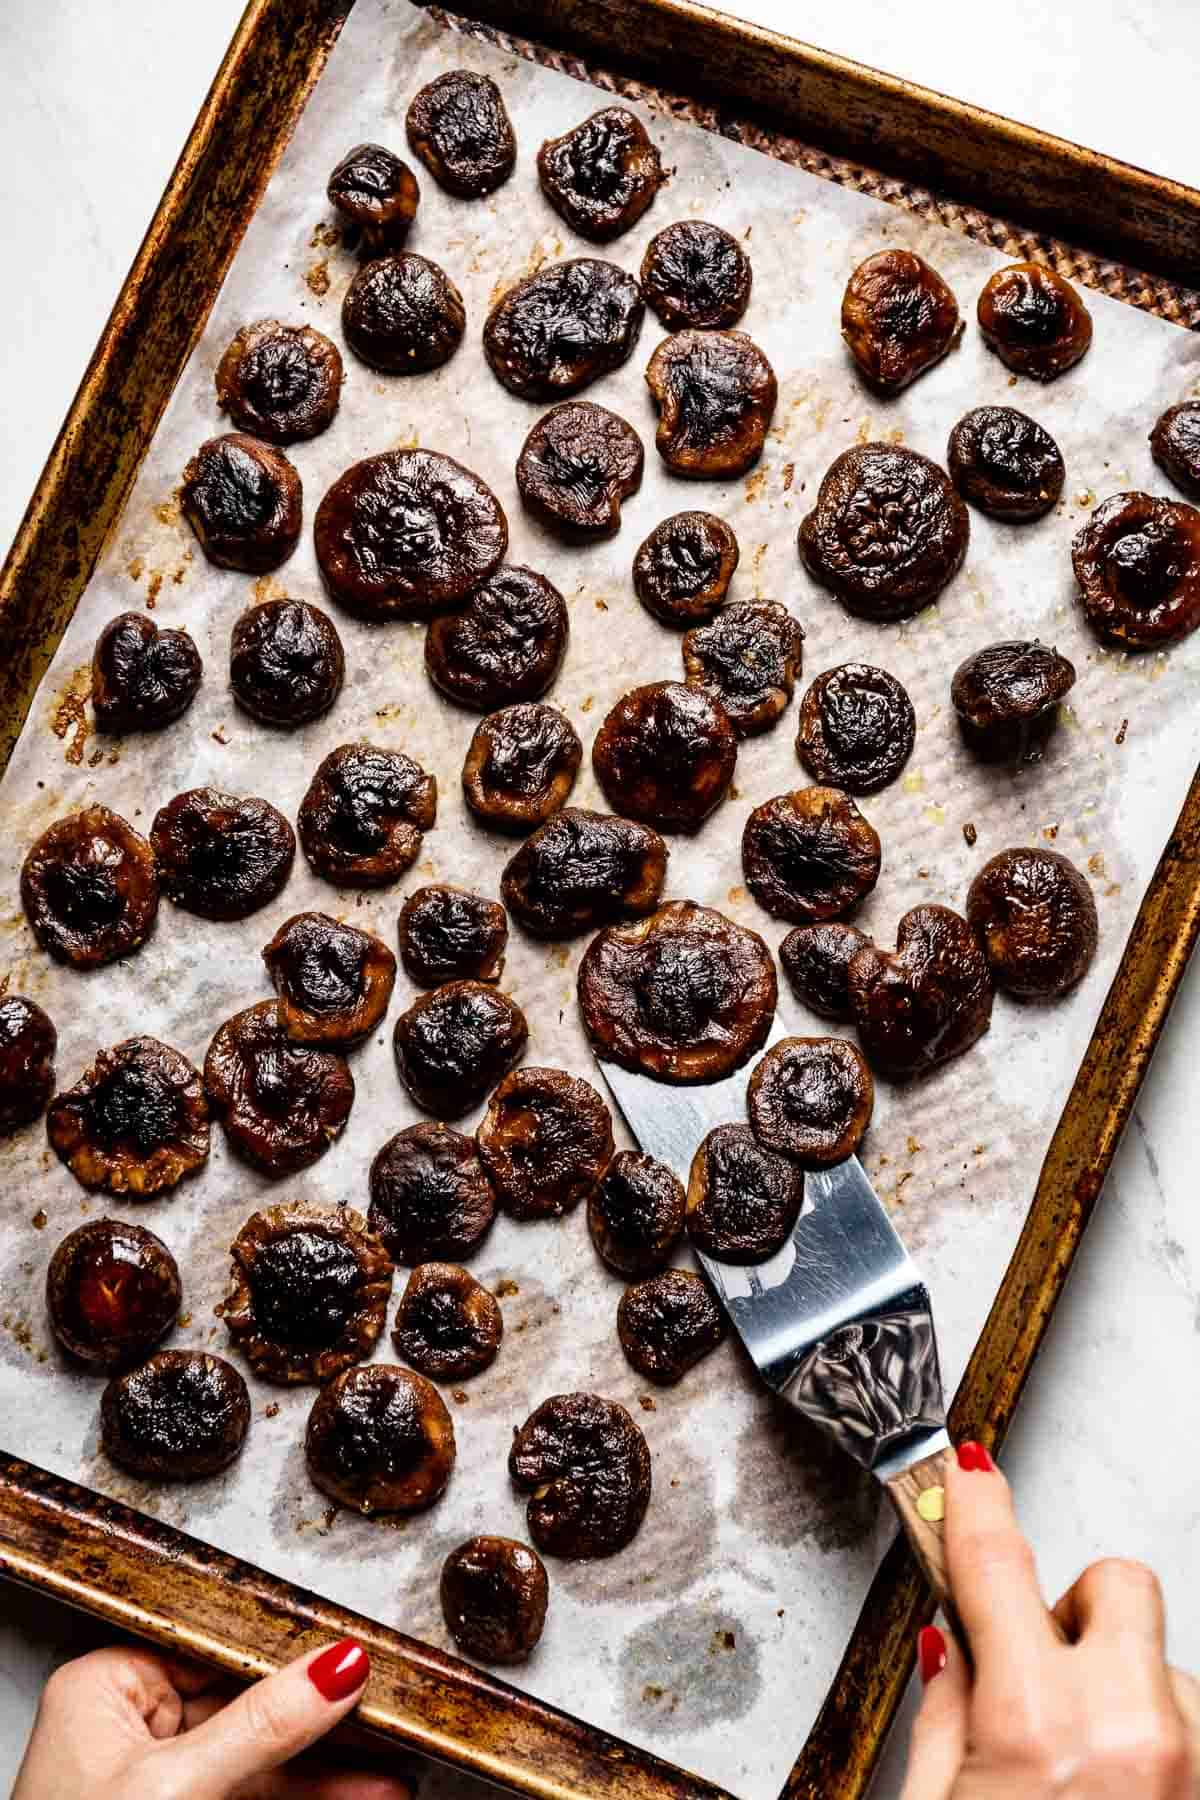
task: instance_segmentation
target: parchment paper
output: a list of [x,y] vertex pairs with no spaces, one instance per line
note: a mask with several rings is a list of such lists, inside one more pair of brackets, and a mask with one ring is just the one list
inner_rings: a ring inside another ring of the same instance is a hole
[[[553,215],[536,186],[535,148],[603,103],[594,90],[448,32],[399,0],[359,0],[183,375],[123,518],[45,682],[5,781],[0,974],[45,1005],[60,1029],[59,1084],[72,1084],[100,1045],[150,1030],[199,1063],[218,1023],[270,991],[258,952],[282,919],[321,907],[393,936],[402,894],[434,876],[494,892],[513,844],[468,824],[458,778],[475,719],[439,698],[424,676],[420,627],[368,627],[333,610],[347,650],[347,685],[331,715],[294,733],[270,730],[237,711],[227,687],[229,630],[252,600],[282,593],[324,602],[308,531],[285,569],[259,581],[209,568],[177,510],[179,472],[197,443],[220,429],[212,372],[234,329],[259,316],[311,321],[338,339],[340,299],[356,264],[337,244],[323,190],[331,165],[352,143],[377,138],[406,155],[402,115],[417,86],[456,64],[496,75],[521,144],[516,176],[487,202],[454,201],[426,176],[411,246],[443,263],[465,294],[468,338],[448,366],[423,378],[380,377],[348,356],[343,405],[330,431],[291,452],[305,484],[306,521],[334,476],[366,453],[418,443],[450,452],[484,475],[509,511],[512,559],[545,571],[570,600],[571,648],[554,694],[588,745],[610,705],[631,684],[681,674],[679,642],[633,599],[628,567],[645,531],[681,506],[709,507],[732,521],[743,551],[732,595],[787,601],[807,630],[804,680],[848,657],[883,663],[908,686],[920,726],[905,778],[863,806],[884,839],[884,875],[858,922],[888,942],[903,910],[926,898],[961,907],[972,872],[1003,846],[1051,840],[1090,872],[1103,929],[1095,967],[1068,1002],[1045,1010],[1000,1001],[983,1045],[920,1086],[881,1090],[864,1158],[932,1286],[948,1389],[954,1387],[1014,1243],[1045,1146],[1195,759],[1198,639],[1161,656],[1127,657],[1098,650],[1074,604],[1068,543],[1095,500],[1126,486],[1163,490],[1145,440],[1157,412],[1193,389],[1200,345],[1180,330],[1089,292],[1096,341],[1083,365],[1048,388],[1010,377],[974,329],[975,295],[1000,256],[688,125],[647,116],[672,178],[641,222],[605,253],[635,272],[650,234],[684,214],[715,220],[743,238],[755,270],[746,328],[775,364],[781,397],[765,458],[744,483],[683,483],[662,471],[642,371],[661,334],[651,314],[631,362],[588,392],[632,421],[647,442],[646,478],[612,543],[565,550],[523,514],[512,477],[518,448],[539,411],[501,390],[483,361],[479,333],[492,298],[543,261],[593,252]],[[98,1382],[65,1367],[43,1317],[42,1278],[55,1243],[86,1214],[134,1215],[162,1234],[181,1261],[187,1313],[173,1342],[228,1348],[212,1309],[224,1290],[231,1237],[257,1206],[293,1196],[366,1205],[369,1161],[387,1136],[417,1117],[393,1071],[389,1023],[413,996],[401,974],[387,1027],[353,1059],[359,1094],[345,1135],[311,1171],[273,1186],[235,1161],[216,1127],[210,1165],[171,1197],[140,1206],[87,1197],[32,1127],[0,1147],[0,1442],[43,1466],[79,1478],[400,1628],[448,1645],[435,1594],[442,1556],[471,1531],[524,1532],[504,1464],[513,1428],[548,1394],[583,1386],[622,1400],[642,1423],[654,1454],[654,1500],[635,1545],[607,1563],[553,1565],[549,1628],[518,1683],[748,1795],[774,1794],[821,1701],[890,1528],[866,1479],[773,1409],[729,1344],[673,1389],[651,1395],[620,1355],[613,1321],[621,1288],[593,1256],[582,1212],[552,1225],[499,1224],[473,1267],[503,1298],[507,1337],[497,1364],[452,1401],[460,1452],[450,1491],[434,1510],[394,1529],[330,1513],[307,1481],[300,1444],[313,1393],[253,1383],[254,1423],[243,1459],[224,1477],[186,1488],[148,1487],[116,1473],[96,1452]],[[145,828],[171,794],[200,782],[268,797],[293,818],[314,766],[335,745],[361,737],[408,750],[439,777],[439,820],[408,880],[388,892],[340,894],[298,864],[279,901],[248,921],[212,927],[164,903],[155,935],[137,957],[86,977],[55,966],[37,950],[19,912],[17,869],[30,841],[54,818],[98,798]],[[973,512],[967,565],[936,605],[898,629],[853,621],[798,565],[795,531],[832,456],[855,441],[890,437],[942,459],[949,428],[967,408],[991,400],[1026,407],[1060,440],[1069,470],[1063,504],[1041,524],[1005,528]],[[840,292],[851,267],[885,242],[921,250],[952,284],[969,324],[961,348],[895,403],[873,400],[857,381],[837,334]],[[1080,671],[1065,719],[1042,766],[1018,775],[979,768],[962,753],[947,695],[952,670],[974,648],[1016,634],[1056,642]],[[173,728],[116,742],[95,736],[84,700],[96,632],[117,610],[147,606],[162,625],[187,624],[205,657],[205,680],[192,711]],[[674,839],[667,892],[716,904],[778,943],[783,933],[744,892],[738,842],[750,806],[800,784],[793,707],[774,731],[741,747],[735,791],[696,839]],[[504,982],[531,1019],[530,1060],[591,1072],[573,1001],[580,941],[548,947],[513,933]],[[585,759],[573,801],[603,804]],[[804,1030],[826,1029],[785,996],[782,1012]]]

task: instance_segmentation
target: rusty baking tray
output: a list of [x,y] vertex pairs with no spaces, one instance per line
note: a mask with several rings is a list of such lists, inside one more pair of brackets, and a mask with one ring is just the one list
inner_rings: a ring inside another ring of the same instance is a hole
[[[438,14],[449,29],[486,34],[514,53],[559,68],[1025,258],[1036,255],[1080,282],[1189,327],[1200,317],[1200,192],[684,0],[470,0],[462,14]],[[0,576],[0,772],[6,764],[42,676],[122,507],[164,407],[300,111],[318,78],[354,0],[250,0],[85,375]],[[261,1674],[329,1635],[356,1634],[370,1647],[374,1674],[361,1721],[396,1742],[520,1793],[558,1800],[718,1796],[715,1786],[515,1690],[456,1659],[375,1624],[96,1494],[0,1453],[0,1571],[121,1627],[245,1677]],[[1200,929],[1200,776],[1196,777],[1148,889],[1043,1165],[1023,1231],[952,1406],[952,1430],[996,1446],[1003,1440]],[[931,1600],[902,1542],[879,1568],[831,1689],[784,1790],[794,1800],[859,1800],[910,1674],[914,1635]]]

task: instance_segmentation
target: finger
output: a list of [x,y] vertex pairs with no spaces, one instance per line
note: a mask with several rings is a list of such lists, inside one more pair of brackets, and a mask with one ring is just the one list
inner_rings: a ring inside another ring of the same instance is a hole
[[1055,1604],[1054,1615],[1071,1641],[1089,1640],[1141,1645],[1156,1659],[1161,1660],[1165,1650],[1165,1611],[1161,1589],[1156,1576],[1141,1564],[1115,1559],[1106,1559],[1090,1565]]
[[962,1654],[947,1642],[945,1635],[935,1627],[929,1627],[919,1635],[918,1664],[924,1687],[922,1702],[912,1729],[908,1765],[901,1800],[949,1800],[966,1753],[969,1692],[969,1676]]
[[413,1789],[406,1780],[370,1773],[290,1764],[286,1767],[255,1777],[235,1790],[230,1800],[413,1800]]
[[144,1647],[113,1647],[93,1651],[62,1666],[48,1684],[43,1696],[42,1709],[50,1719],[70,1730],[72,1720],[84,1715],[90,1716],[104,1735],[114,1741],[136,1743],[173,1736],[178,1729],[183,1706],[165,1660]]
[[945,1539],[950,1586],[973,1651],[981,1680],[989,1674],[1002,1686],[1023,1686],[1029,1680],[1031,1662],[1058,1645],[1059,1640],[1038,1585],[1034,1556],[1017,1523],[1008,1484],[985,1451],[976,1445],[960,1445],[957,1456],[948,1459],[945,1480]]

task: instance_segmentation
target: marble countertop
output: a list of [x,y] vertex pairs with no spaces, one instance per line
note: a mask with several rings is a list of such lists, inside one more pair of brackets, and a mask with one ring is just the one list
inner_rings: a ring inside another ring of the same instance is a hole
[[[1050,1595],[1067,1585],[1085,1563],[1106,1553],[1137,1557],[1159,1568],[1167,1589],[1172,1657],[1200,1668],[1200,1535],[1195,1530],[1200,1448],[1172,1396],[1195,1366],[1200,1328],[1200,1210],[1195,1203],[1189,1121],[1200,1113],[1200,1062],[1191,1049],[1200,1028],[1200,974],[1194,968],[1185,985],[1005,1450],[1004,1459]],[[8,268],[0,336],[0,388],[7,396],[7,428],[0,441],[0,543],[10,538],[118,288],[241,10],[241,0],[207,0],[204,6],[164,7],[149,0],[8,0],[0,16],[0,170]],[[1192,97],[1198,60],[1191,0],[1160,0],[1154,9],[1096,8],[1080,0],[1009,0],[1003,30],[987,38],[968,26],[960,0],[926,0],[920,9],[861,7],[833,14],[816,0],[742,0],[730,10],[1200,186]],[[11,1784],[37,1693],[50,1665],[87,1641],[89,1628],[73,1616],[8,1588],[0,1596],[0,1793]],[[900,1791],[903,1729],[896,1733],[874,1792],[887,1800]]]

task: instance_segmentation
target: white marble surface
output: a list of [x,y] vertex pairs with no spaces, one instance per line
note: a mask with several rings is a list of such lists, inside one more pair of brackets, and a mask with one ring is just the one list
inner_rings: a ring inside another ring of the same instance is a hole
[[[1175,1660],[1200,1668],[1200,1551],[1195,1522],[1200,1463],[1191,1393],[1200,1327],[1200,1210],[1195,1206],[1190,1125],[1200,1107],[1200,1065],[1190,1049],[1200,1028],[1200,975],[1187,981],[1004,1455],[1050,1594],[1067,1584],[1085,1562],[1109,1552],[1137,1556],[1157,1566],[1167,1586]],[[240,11],[240,0],[163,7],[152,0],[7,0],[0,12],[0,163],[7,273],[0,313],[0,389],[6,396],[6,429],[0,441],[0,544],[10,537],[121,280]],[[1008,0],[1002,33],[985,36],[958,0],[925,0],[921,8],[830,9],[816,0],[742,0],[731,10],[1194,183],[1200,183],[1192,101],[1198,55],[1191,0],[1159,0],[1154,9],[1096,8],[1081,0]],[[0,1793],[8,1790],[42,1679],[56,1658],[91,1641],[90,1628],[73,1616],[8,1589],[0,1590]],[[875,1789],[886,1800],[898,1793],[904,1743],[898,1732]]]

